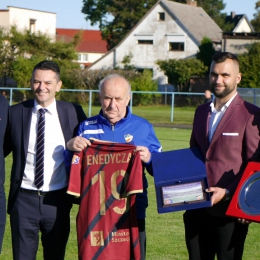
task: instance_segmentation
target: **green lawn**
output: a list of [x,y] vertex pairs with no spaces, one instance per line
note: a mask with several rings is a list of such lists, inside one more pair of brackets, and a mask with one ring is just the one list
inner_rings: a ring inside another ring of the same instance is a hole
[[[184,238],[184,231],[182,219],[183,212],[178,212],[162,214],[157,214],[156,201],[153,179],[152,177],[148,176],[149,186],[148,190],[149,198],[149,206],[147,210],[146,226],[147,232],[147,260],[188,260]],[[163,146],[163,151],[185,148],[189,147],[189,139],[191,130],[186,129],[164,128],[160,128],[156,127],[155,130],[158,137]],[[245,245],[244,260],[260,260],[260,225],[255,223],[251,224],[247,240]],[[73,260],[77,259],[77,245],[75,227],[75,219],[77,212],[77,207],[73,206],[71,213],[71,231],[66,256],[66,260]],[[6,229],[2,253],[0,259],[7,260],[12,259],[11,249],[10,228],[8,215],[7,220]],[[7,175],[6,180],[6,193],[8,194],[9,179],[11,160],[10,156],[6,160],[6,171]],[[37,259],[42,259],[41,247],[39,247],[39,251]]]
[[[132,108],[132,112],[137,115],[145,118],[151,122],[153,124],[168,124],[177,125],[175,124],[182,125],[191,125],[193,121],[194,111],[195,113],[195,107],[175,107],[174,109],[173,118],[173,122],[169,121],[171,120],[171,107],[169,106],[138,106]],[[95,115],[100,112],[100,107],[93,106],[91,109],[91,116]],[[89,106],[83,106],[85,112],[87,116],[89,112],[88,107]]]

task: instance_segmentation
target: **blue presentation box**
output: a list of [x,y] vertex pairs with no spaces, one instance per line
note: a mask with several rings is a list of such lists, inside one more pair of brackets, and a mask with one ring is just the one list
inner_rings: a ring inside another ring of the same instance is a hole
[[156,194],[158,213],[163,213],[200,208],[209,207],[211,206],[210,194],[205,191],[208,187],[207,175],[203,155],[198,147],[192,147],[194,148],[189,148],[153,154],[152,162]]

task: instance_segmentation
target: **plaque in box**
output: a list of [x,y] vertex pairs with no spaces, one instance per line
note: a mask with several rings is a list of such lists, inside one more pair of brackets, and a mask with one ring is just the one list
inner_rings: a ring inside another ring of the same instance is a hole
[[187,210],[211,206],[210,194],[205,192],[208,187],[208,185],[204,159],[199,148],[193,147],[194,148],[189,148],[153,154],[153,167],[158,213],[164,213],[183,210]]

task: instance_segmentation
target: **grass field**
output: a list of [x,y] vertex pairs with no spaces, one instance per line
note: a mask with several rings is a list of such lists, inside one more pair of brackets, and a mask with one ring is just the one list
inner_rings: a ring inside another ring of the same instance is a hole
[[[184,238],[184,231],[182,219],[183,212],[178,212],[162,214],[157,214],[156,201],[153,179],[151,176],[147,176],[149,183],[148,193],[149,199],[149,206],[147,210],[146,226],[147,234],[147,260],[188,260]],[[155,127],[156,134],[162,144],[164,151],[185,148],[189,147],[189,139],[191,131],[192,130],[171,128]],[[260,225],[255,223],[251,224],[247,240],[245,245],[244,260],[260,260]],[[73,206],[71,213],[71,231],[66,253],[66,260],[77,260],[77,246],[75,226],[75,219],[77,212],[77,206]],[[12,259],[9,217],[8,215],[3,247],[0,259],[4,260],[8,260]],[[6,194],[8,194],[9,184],[9,178],[11,162],[11,158],[9,156],[6,160],[6,171],[7,175],[6,180]],[[40,245],[37,258],[38,260],[42,259],[42,252]]]
[[[195,113],[195,107],[175,107],[174,109],[173,118],[173,122],[170,121],[171,117],[171,107],[169,106],[155,106],[157,107],[149,106],[138,106],[132,108],[132,112],[137,115],[146,118],[150,122],[153,124],[158,124],[187,125],[191,125],[193,121],[194,111]],[[91,109],[91,116],[95,115],[100,112],[100,107],[96,107],[94,105]],[[83,108],[87,116],[89,113],[88,108],[87,106],[83,106]]]

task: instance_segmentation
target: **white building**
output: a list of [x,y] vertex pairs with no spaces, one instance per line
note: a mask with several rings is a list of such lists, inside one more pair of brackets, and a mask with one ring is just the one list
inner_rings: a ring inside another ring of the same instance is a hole
[[120,43],[101,58],[91,65],[88,69],[103,69],[119,67],[123,67],[122,61],[125,56],[132,54],[131,64],[141,70],[150,68],[153,72],[153,78],[158,80],[159,85],[168,83],[167,78],[155,62],[158,60],[179,59],[194,57],[198,51],[203,37],[207,37],[211,39],[220,50],[221,48],[222,31],[218,26],[201,7],[197,7],[197,1],[188,0],[187,4],[183,4],[171,1],[161,0],[155,4],[139,22]]
[[16,26],[18,30],[29,30],[33,33],[41,32],[48,35],[51,39],[55,40],[56,32],[56,13],[28,9],[10,6],[8,6],[6,10],[0,9],[0,26],[4,28],[9,28],[14,25]]

